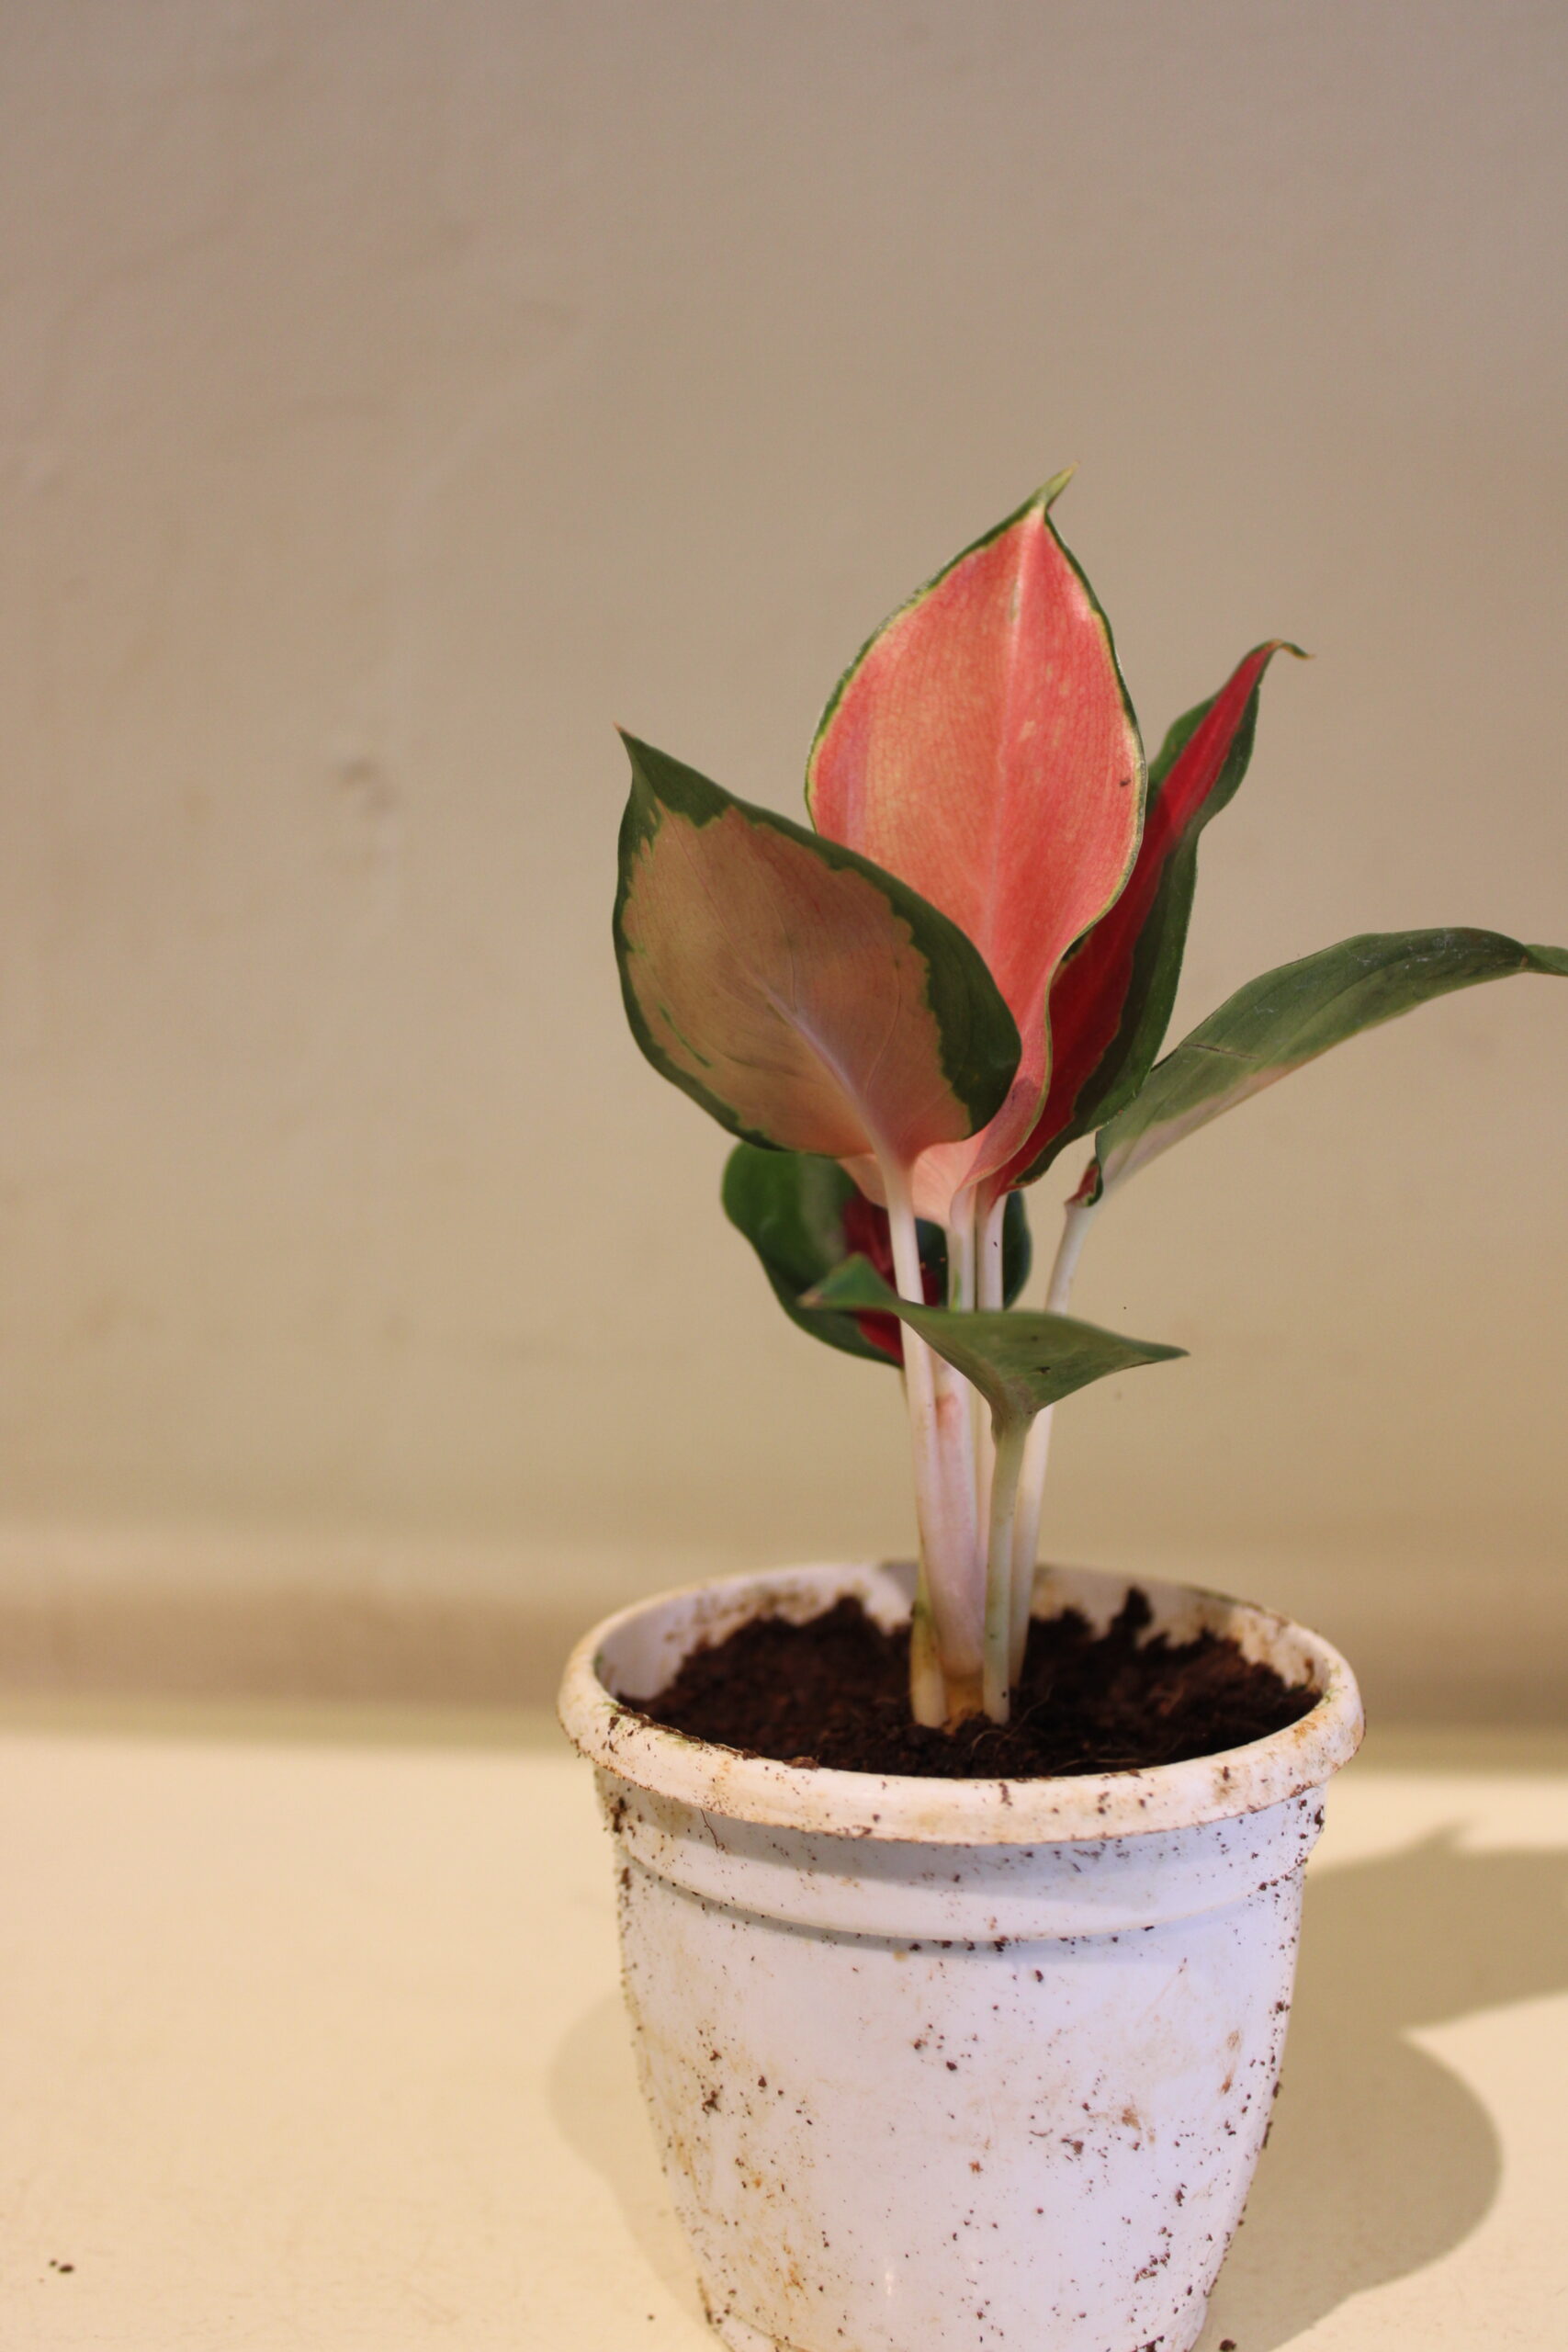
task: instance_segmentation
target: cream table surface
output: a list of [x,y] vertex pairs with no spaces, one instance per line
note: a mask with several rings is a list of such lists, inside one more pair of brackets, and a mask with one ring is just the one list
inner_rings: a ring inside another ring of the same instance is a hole
[[[93,1705],[48,1699],[0,1706],[0,2339],[6,2352],[712,2352],[642,2119],[619,2013],[608,1860],[587,1776],[545,1720]],[[1377,1739],[1337,1787],[1310,1883],[1303,1973],[1275,2132],[1202,2344],[1249,2352],[1406,2352],[1568,2345],[1562,2209],[1568,2171],[1568,1740],[1466,1735]]]

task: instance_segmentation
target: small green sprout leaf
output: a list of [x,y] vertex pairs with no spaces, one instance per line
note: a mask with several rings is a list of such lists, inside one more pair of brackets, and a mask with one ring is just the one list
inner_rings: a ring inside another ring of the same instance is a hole
[[865,1259],[857,1257],[838,1268],[800,1303],[804,1307],[857,1312],[876,1311],[898,1316],[982,1394],[998,1428],[1024,1425],[1044,1408],[1105,1376],[1186,1354],[1183,1349],[1132,1340],[1066,1316],[1031,1312],[963,1312],[917,1306],[897,1296]]

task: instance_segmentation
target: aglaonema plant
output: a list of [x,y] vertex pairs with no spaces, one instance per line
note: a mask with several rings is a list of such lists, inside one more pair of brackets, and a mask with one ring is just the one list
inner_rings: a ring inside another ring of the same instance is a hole
[[[807,763],[807,826],[744,801],[630,735],[631,790],[621,831],[615,933],[627,1018],[647,1058],[737,1136],[723,1198],[792,1319],[828,1344],[901,1370],[908,1405],[919,1557],[910,1648],[910,1708],[921,1724],[952,1726],[978,1712],[1002,1723],[1023,1657],[1054,1405],[1095,1380],[1183,1352],[1096,1328],[1066,1314],[1078,1253],[1106,1199],[1180,1138],[1345,1039],[1447,992],[1519,972],[1568,976],[1568,951],[1465,928],[1359,935],[1254,979],[1160,1058],[1179,977],[1203,827],[1232,799],[1249,764],[1263,678],[1282,639],[1255,647],[1215,694],[1177,720],[1147,766],[1105,616],[1052,520],[1061,475],[948,565],[874,632],[829,698]],[[1018,1306],[1030,1256],[1020,1195],[1073,1144],[1092,1136],[1092,1157],[1066,1209],[1041,1312]]]

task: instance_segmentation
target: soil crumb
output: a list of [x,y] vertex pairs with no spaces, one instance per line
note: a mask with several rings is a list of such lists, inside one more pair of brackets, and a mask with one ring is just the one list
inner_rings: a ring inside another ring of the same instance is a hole
[[838,1770],[925,1777],[1025,1779],[1143,1769],[1222,1753],[1280,1730],[1308,1713],[1318,1696],[1310,1687],[1287,1685],[1270,1667],[1247,1660],[1232,1640],[1207,1632],[1184,1644],[1147,1632],[1153,1615],[1145,1594],[1134,1588],[1110,1628],[1098,1636],[1076,1610],[1032,1623],[1024,1668],[1007,1726],[974,1717],[953,1733],[915,1725],[908,1716],[908,1627],[886,1633],[849,1597],[802,1625],[774,1616],[754,1620],[715,1645],[697,1648],[661,1693],[625,1701],[652,1721],[749,1755]]

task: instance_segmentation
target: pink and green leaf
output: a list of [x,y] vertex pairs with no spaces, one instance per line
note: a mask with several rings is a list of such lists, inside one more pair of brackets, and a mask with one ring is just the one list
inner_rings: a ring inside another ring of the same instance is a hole
[[1006,1097],[1020,1050],[1014,1023],[977,951],[947,917],[864,857],[771,811],[741,802],[683,764],[627,736],[633,782],[623,822],[614,929],[627,1017],[639,1046],[657,1069],[735,1135],[756,1144],[842,1159],[874,1153],[907,1170],[931,1146],[961,1141],[987,1123]]
[[1025,1140],[1036,1119],[1049,1073],[1048,993],[1062,956],[1114,899],[1133,866],[1143,815],[1145,761],[1105,616],[1049,517],[1063,475],[942,571],[874,635],[840,684],[821,721],[807,765],[807,799],[820,835],[852,847],[899,876],[946,914],[979,949],[1017,1023],[1023,1048],[1007,1102],[976,1142],[935,1156],[920,1172],[926,1204],[936,1216],[955,1193],[1004,1164]]
[[1250,763],[1262,677],[1275,651],[1300,650],[1275,639],[1250,651],[1221,691],[1175,721],[1149,774],[1147,810],[1135,865],[1122,894],[1061,967],[1048,1004],[1052,1056],[1048,1095],[1032,1132],[1006,1170],[1003,1182],[1024,1184],[1038,1178],[1065,1147],[1115,1113],[1143,1084],[1163,1044],[1179,978],[1196,878],[1198,842],[1203,828],[1234,797]]
[[1568,948],[1524,944],[1495,933],[1468,928],[1359,935],[1261,976],[1237,991],[1156,1066],[1137,1095],[1100,1128],[1082,1198],[1096,1199],[1184,1137],[1342,1041],[1448,993],[1519,973],[1568,977]]
[[984,1396],[998,1427],[1027,1424],[1043,1408],[1102,1377],[1184,1355],[1182,1349],[1133,1340],[1064,1315],[1026,1312],[961,1312],[915,1305],[897,1297],[863,1257],[838,1268],[802,1302],[808,1308],[892,1314],[909,1326]]
[[[801,1309],[799,1298],[848,1258],[861,1254],[889,1282],[894,1269],[887,1212],[865,1198],[838,1161],[807,1155],[777,1151],[739,1143],[728,1157],[723,1181],[723,1204],[729,1220],[750,1242],[784,1311],[803,1329],[825,1343],[876,1363],[897,1364],[903,1361],[902,1331],[895,1317],[874,1312],[832,1314]],[[1009,1195],[1003,1241],[1004,1297],[1010,1305],[1028,1278],[1032,1248],[1021,1194]],[[925,1300],[937,1306],[947,1298],[947,1237],[941,1227],[921,1219],[917,1228]]]

